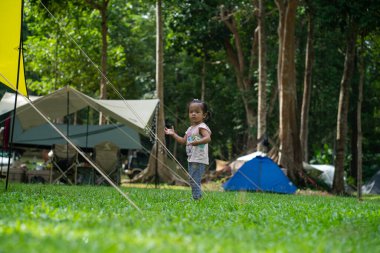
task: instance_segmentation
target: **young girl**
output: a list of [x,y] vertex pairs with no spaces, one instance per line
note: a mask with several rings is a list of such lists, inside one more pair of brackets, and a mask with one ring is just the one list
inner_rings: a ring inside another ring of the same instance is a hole
[[191,125],[185,133],[184,137],[179,136],[172,127],[171,129],[165,128],[165,134],[172,136],[178,143],[186,144],[186,150],[188,157],[188,167],[190,178],[190,185],[192,189],[192,196],[195,201],[202,197],[201,184],[201,179],[206,167],[209,163],[208,150],[208,144],[211,140],[211,131],[207,125],[203,122],[208,120],[209,114],[207,104],[200,100],[194,99],[189,103],[188,108],[189,117]]

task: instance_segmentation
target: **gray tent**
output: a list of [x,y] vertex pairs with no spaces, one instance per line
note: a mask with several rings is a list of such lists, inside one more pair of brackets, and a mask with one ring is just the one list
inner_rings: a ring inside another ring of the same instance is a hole
[[[116,144],[121,149],[140,149],[142,148],[139,135],[135,130],[123,125],[75,125],[55,124],[56,127],[63,133],[68,136],[75,145],[82,148],[92,148],[96,145],[106,140]],[[55,144],[62,144],[66,143],[62,136],[57,133],[49,124],[45,124],[22,131],[20,125],[16,123],[15,128],[15,133],[13,139],[13,143],[16,145],[49,146],[50,147]]]
[[379,172],[378,170],[367,183],[362,186],[362,192],[365,194],[380,194],[380,169]]

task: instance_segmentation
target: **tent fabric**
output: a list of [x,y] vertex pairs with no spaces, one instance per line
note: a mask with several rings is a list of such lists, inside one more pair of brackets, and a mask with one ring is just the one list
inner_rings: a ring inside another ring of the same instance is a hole
[[266,156],[266,154],[262,152],[258,151],[257,151],[255,152],[254,152],[250,154],[237,158],[238,161],[249,161],[258,156]]
[[[120,125],[76,125],[56,124],[54,125],[73,142],[77,146],[81,148],[94,148],[94,146],[106,140],[116,144],[121,149],[141,149],[142,147],[140,137],[138,132],[126,126]],[[51,147],[55,144],[65,144],[66,140],[51,127],[50,124],[45,124],[23,131],[17,120],[16,119],[15,132],[13,139],[13,143],[17,145],[22,145],[45,146]]]
[[[159,101],[158,99],[134,100],[101,100],[92,98],[69,86],[65,86],[65,87],[45,96],[39,97],[33,101],[33,105],[42,112],[42,114],[50,119],[57,119],[78,111],[88,106],[107,115],[121,123],[126,125],[145,135],[148,135],[146,129],[148,129]],[[45,119],[28,103],[19,106],[16,112],[16,116],[19,120],[23,131],[46,123]],[[0,108],[2,108],[3,101],[1,99]]]
[[20,51],[21,45],[20,46],[22,14],[22,8],[23,0],[15,0],[9,1],[2,0],[0,3],[1,16],[0,14],[0,33],[3,37],[0,41],[0,81],[12,89],[18,91],[25,96],[27,96],[27,90],[25,81],[23,55]]
[[362,193],[365,194],[380,194],[380,169],[379,172],[378,170],[367,183],[362,186]]
[[159,101],[158,99],[149,99],[145,100],[96,100],[96,104],[94,104],[93,108],[103,112],[107,115],[109,115],[113,118],[134,128],[144,135],[147,135],[146,128],[150,129],[149,124],[150,124],[155,112],[155,110]]
[[291,194],[295,193],[297,189],[290,180],[289,180],[276,163],[275,163],[268,157],[257,156],[252,159],[244,164],[223,186],[224,189],[228,191],[258,191],[280,193]]
[[266,156],[266,154],[262,152],[258,151],[251,153],[237,158],[236,160],[231,163],[230,164],[232,174],[235,174],[245,163],[246,162],[251,160],[257,156]]
[[[0,115],[2,115],[10,112],[13,111],[14,107],[15,99],[15,93],[5,92],[0,102]],[[17,108],[28,103],[27,98],[21,95],[17,97]],[[32,102],[33,101],[37,99],[41,97],[39,96],[29,96],[29,98]]]
[[333,165],[323,164],[308,164],[304,162],[303,167],[309,175],[315,178],[317,178],[323,181],[328,187],[332,188],[333,184],[333,180],[335,171],[335,167]]

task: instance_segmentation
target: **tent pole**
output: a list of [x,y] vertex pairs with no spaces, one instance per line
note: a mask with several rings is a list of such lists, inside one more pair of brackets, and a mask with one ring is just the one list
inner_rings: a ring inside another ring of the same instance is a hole
[[87,116],[86,131],[86,138],[85,145],[87,151],[88,145],[88,140],[89,124],[89,114],[90,108],[88,105],[87,110]]
[[157,137],[158,119],[158,114],[159,110],[158,109],[160,105],[160,103],[158,103],[158,106],[156,108],[156,113],[155,118],[156,116],[155,132],[155,158],[156,156],[155,163],[155,188],[158,188],[159,181],[158,172],[158,148],[159,143]]
[[[66,117],[66,134],[68,138],[70,137],[69,132],[69,122],[70,124],[69,115],[69,92],[67,92],[67,106],[66,110],[67,108]],[[69,144],[67,141],[67,155],[66,159],[68,159],[69,155],[69,153],[68,148]]]
[[159,182],[158,177],[158,143],[156,140],[155,147],[156,145],[155,150],[156,148],[155,153],[156,158],[155,163],[155,188],[158,188],[158,180]]
[[[86,148],[85,153],[86,151],[88,155],[88,138],[89,128],[90,112],[90,106],[87,106],[87,114],[86,131],[86,137],[85,146]],[[95,183],[95,172],[94,168],[91,167],[90,176],[90,180],[94,186]]]
[[13,136],[15,123],[16,115],[17,102],[18,94],[19,80],[21,60],[23,44],[22,40],[23,35],[22,31],[23,17],[24,1],[22,1],[21,6],[21,16],[20,39],[18,51],[18,63],[17,72],[15,100],[13,113],[13,117],[10,136],[8,154],[8,161],[7,170],[6,181],[5,190],[9,189],[8,188],[9,176],[10,167],[10,163],[13,147]]
[[5,190],[9,189],[8,188],[9,177],[10,169],[10,162],[12,157],[13,145],[13,137],[15,121],[16,113],[17,98],[17,94],[16,92],[15,101],[15,102],[13,114],[13,119],[11,120],[12,124],[11,123],[10,137],[9,135],[10,139],[8,142],[9,143],[9,147],[5,147],[8,149],[8,160],[6,177],[6,181]]

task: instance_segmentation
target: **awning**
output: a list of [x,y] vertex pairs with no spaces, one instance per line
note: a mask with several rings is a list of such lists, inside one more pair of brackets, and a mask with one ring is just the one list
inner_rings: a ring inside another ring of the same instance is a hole
[[[44,114],[50,120],[61,118],[67,115],[78,111],[88,106],[118,121],[118,123],[131,127],[143,135],[148,135],[146,129],[151,129],[150,125],[156,108],[159,101],[158,99],[134,100],[101,100],[92,98],[69,86],[66,86],[53,93],[39,97],[31,97],[34,106]],[[19,121],[23,131],[46,123],[46,120],[27,102],[24,97],[19,96],[17,106],[16,117]],[[0,102],[1,114],[8,112],[13,109],[12,104],[11,93],[7,93]],[[13,104],[14,102],[14,93],[13,95]]]
[[[0,102],[0,115],[6,114],[14,109],[15,97],[15,93],[5,92]],[[28,103],[25,97],[21,95],[19,95],[17,99],[17,108]],[[32,102],[33,101],[37,99],[41,97],[39,96],[29,96],[29,98]]]

